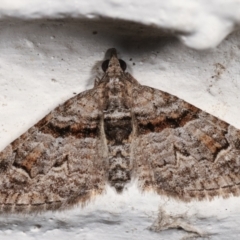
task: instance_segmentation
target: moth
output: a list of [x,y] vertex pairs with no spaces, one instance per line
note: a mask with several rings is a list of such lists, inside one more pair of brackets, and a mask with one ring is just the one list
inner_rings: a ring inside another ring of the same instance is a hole
[[137,179],[138,186],[141,191],[152,190],[159,194],[168,196],[184,201],[211,199],[216,196],[228,197],[233,195],[238,197],[240,184],[240,131],[227,123],[168,93],[142,85],[129,74],[125,72],[127,64],[122,60],[118,59],[116,50],[112,48],[111,59],[103,62],[102,67],[105,73],[102,78],[97,80],[94,87],[73,97],[52,111],[35,125],[5,148],[0,154],[0,212],[5,213],[31,212],[38,211],[64,209],[80,203],[85,204],[93,197],[99,194],[103,194],[107,185],[113,186],[117,193],[121,193],[133,179]]

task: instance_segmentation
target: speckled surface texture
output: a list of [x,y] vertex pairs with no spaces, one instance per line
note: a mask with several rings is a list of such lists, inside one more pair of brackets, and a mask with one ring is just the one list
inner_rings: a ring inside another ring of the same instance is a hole
[[[174,35],[157,28],[143,25],[148,23],[143,16],[141,22],[132,23],[124,21],[137,17],[131,13],[128,18],[117,19],[87,19],[93,16],[97,16],[100,10],[93,14],[97,7],[96,2],[92,4],[93,8],[88,7],[85,13],[81,13],[81,18],[75,19],[47,20],[43,18],[45,15],[54,17],[60,5],[65,10],[63,3],[58,1],[42,10],[37,4],[29,6],[26,1],[22,1],[17,13],[11,10],[16,7],[3,5],[2,18],[0,25],[0,56],[0,148],[2,149],[59,104],[78,93],[92,87],[95,77],[102,73],[100,67],[107,49],[113,47],[117,48],[120,55],[127,63],[129,72],[141,83],[173,94],[233,125],[240,129],[239,117],[240,109],[239,99],[240,83],[239,57],[240,53],[239,41],[240,37],[238,30],[222,41],[221,37],[224,31],[212,41],[207,37],[220,30],[214,25],[208,24],[210,31],[198,38],[205,44],[194,42],[191,46],[199,48],[214,46],[216,42],[223,41],[219,46],[208,50],[197,51],[184,46]],[[73,209],[58,213],[47,213],[35,216],[0,216],[0,239],[7,239],[94,239],[98,238],[111,239],[180,239],[189,234],[180,230],[173,229],[158,233],[147,230],[157,218],[160,208],[173,215],[184,214],[182,221],[186,221],[203,232],[209,234],[209,239],[238,239],[240,235],[238,224],[240,217],[239,198],[217,199],[210,202],[193,202],[186,204],[162,197],[150,192],[142,195],[133,183],[122,195],[117,195],[112,188],[108,188],[106,194],[98,197],[85,208],[77,207]],[[186,14],[182,14],[188,21],[182,23],[183,29],[191,28],[193,22],[199,21],[196,28],[200,30],[207,25],[193,13],[187,4],[182,4],[181,9],[185,6],[191,17]],[[124,7],[118,8],[110,1],[111,8],[103,8],[106,17],[118,17],[127,14],[123,3],[116,2]],[[237,22],[238,8],[233,6],[239,1],[230,1],[229,6],[221,7],[221,12],[226,12],[233,17],[232,23]],[[209,3],[202,1],[195,1],[194,6],[200,5],[205,7],[206,11],[199,7],[199,15],[211,12],[219,20],[219,15],[209,11]],[[170,18],[164,22],[167,29],[170,25],[177,30],[176,24],[181,24],[176,19]],[[170,15],[176,1],[171,1],[164,15]],[[37,19],[32,19],[31,10],[38,9]],[[162,16],[161,11],[156,15],[151,15],[154,22]],[[154,5],[148,5],[149,12],[156,12]],[[7,15],[21,17],[20,19],[6,18]],[[214,4],[210,4],[218,13],[220,8],[214,8]],[[119,9],[114,14],[112,8]]]

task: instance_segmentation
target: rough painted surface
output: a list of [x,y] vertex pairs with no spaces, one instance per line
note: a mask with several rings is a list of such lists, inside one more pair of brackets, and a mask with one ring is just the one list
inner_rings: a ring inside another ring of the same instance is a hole
[[240,22],[240,4],[239,0],[233,0],[229,1],[221,0],[175,0],[167,1],[145,0],[140,1],[134,0],[110,0],[99,3],[97,0],[81,1],[64,1],[60,0],[48,1],[43,4],[41,0],[34,1],[26,0],[16,1],[1,1],[0,17],[3,18],[9,17],[27,19],[52,18],[62,18],[69,17],[85,19],[94,19],[105,18],[111,21],[115,19],[128,22],[135,22],[147,25],[153,25],[159,28],[169,30],[175,33],[183,43],[190,47],[197,49],[202,49],[214,47],[220,43],[228,34],[235,30],[235,28]]
[[[240,83],[239,78],[239,31],[231,35],[218,47],[209,51],[197,52],[185,47],[173,38],[160,36],[158,31],[149,27],[145,28],[136,24],[125,24],[117,21],[108,23],[72,21],[63,20],[59,21],[49,21],[42,20],[26,22],[9,20],[1,23],[1,38],[0,45],[1,51],[0,110],[0,143],[2,149],[59,104],[78,93],[92,86],[105,52],[110,47],[116,47],[128,64],[128,71],[142,84],[166,91],[222,119],[240,129],[238,117],[240,111],[239,100]],[[211,239],[239,238],[239,198],[217,199],[213,201],[195,202],[185,204],[160,197],[150,192],[142,195],[134,183],[120,195],[115,193],[112,188],[107,188],[106,194],[98,197],[84,209],[77,207],[72,210],[59,213],[50,213],[35,216],[1,216],[1,239],[46,239],[53,238],[60,239],[78,238],[95,239],[100,236],[105,239],[138,239],[142,237],[146,239],[179,239],[186,234],[176,229],[160,233],[153,233],[147,229],[157,217],[159,206],[174,216],[183,213],[187,215],[187,220],[193,225],[207,232],[212,233]]]

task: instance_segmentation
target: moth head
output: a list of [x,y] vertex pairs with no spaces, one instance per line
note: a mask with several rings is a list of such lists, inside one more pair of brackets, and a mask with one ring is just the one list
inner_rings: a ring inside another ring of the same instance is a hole
[[118,60],[117,54],[115,49],[113,49],[111,53],[111,57],[110,60],[105,60],[102,64],[102,70],[108,74],[110,78],[111,77],[122,75],[120,74],[125,71],[127,66],[125,62],[123,60],[119,59]]

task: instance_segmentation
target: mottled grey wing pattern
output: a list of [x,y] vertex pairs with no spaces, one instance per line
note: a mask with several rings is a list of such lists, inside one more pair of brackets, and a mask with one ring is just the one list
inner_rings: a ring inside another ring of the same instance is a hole
[[79,202],[83,204],[87,201],[94,195],[102,192],[105,184],[104,164],[102,162],[102,157],[104,153],[104,147],[99,132],[101,113],[98,106],[99,98],[99,89],[92,89],[76,96],[66,102],[54,110],[19,138],[6,147],[0,154],[0,212],[24,212],[61,209]]
[[170,196],[186,201],[188,201],[194,198],[200,200],[206,197],[210,199],[215,196],[221,196],[226,197],[232,194],[239,195],[240,181],[240,131],[226,123],[182,100],[174,96],[156,89],[140,85],[133,88],[133,113],[135,117],[136,131],[136,135],[134,143],[134,151],[136,168],[135,171],[142,189],[152,188],[160,194],[164,194]]
[[24,134],[0,152],[0,212],[27,212],[49,210],[64,209],[77,203],[85,204],[93,195],[103,193],[106,184],[111,185],[118,193],[122,192],[134,176],[138,179],[141,190],[153,189],[158,193],[186,201],[193,199],[200,200],[217,196],[227,197],[231,195],[240,195],[240,131],[215,117],[172,95],[152,88],[140,85],[130,74],[124,72],[126,67],[124,62],[117,58],[116,50],[113,50],[110,60],[106,60],[103,65],[104,76],[96,82],[93,89],[79,94],[54,110]]

